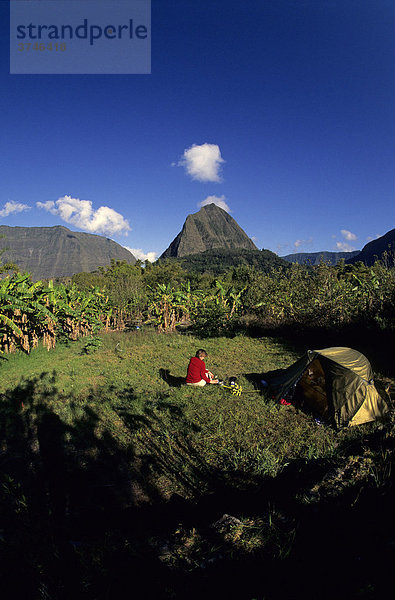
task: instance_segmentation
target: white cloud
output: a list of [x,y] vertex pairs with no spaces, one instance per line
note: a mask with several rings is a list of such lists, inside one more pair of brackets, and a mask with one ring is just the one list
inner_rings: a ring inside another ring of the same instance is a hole
[[225,196],[223,195],[219,197],[212,195],[213,196],[209,196],[204,200],[199,203],[198,202],[198,207],[202,207],[213,203],[229,213],[231,212],[229,207],[225,200],[226,200]]
[[110,235],[126,233],[132,229],[127,221],[121,214],[106,206],[102,206],[95,210],[93,209],[91,201],[77,199],[67,195],[60,198],[55,202],[49,201],[44,203],[40,202],[36,203],[38,208],[42,208],[53,214],[58,216],[65,222],[92,233],[101,233]]
[[156,261],[157,257],[157,253],[152,251],[150,252],[144,253],[143,249],[137,248],[132,248],[125,246],[124,247],[131,252],[136,259],[143,261],[143,262],[147,260],[152,263]]
[[56,214],[56,211],[53,210],[54,208],[55,203],[52,201],[47,201],[43,203],[41,202],[36,202],[36,206],[39,208],[42,208],[48,211],[49,212],[53,212],[51,213]]
[[[345,241],[340,241],[336,242],[336,250],[342,252],[350,252],[355,250],[356,248],[352,246],[349,242],[351,242],[357,240],[357,236],[353,233],[348,230],[342,229],[340,232],[343,237]],[[332,236],[333,239],[337,236]]]
[[357,238],[357,236],[348,230],[342,229],[341,232],[342,236],[348,241],[355,241]]
[[18,213],[26,210],[30,210],[31,207],[27,205],[13,201],[9,201],[5,203],[4,207],[0,212],[0,217],[6,217],[14,213]]
[[310,245],[312,242],[313,241],[311,237],[309,239],[305,240],[301,239],[297,239],[294,243],[294,252],[296,252],[301,246]]
[[221,164],[225,162],[221,155],[219,146],[215,144],[203,143],[205,144],[199,145],[193,144],[191,147],[185,150],[183,156],[176,165],[185,167],[187,173],[194,179],[203,182],[221,182],[220,170]]
[[338,242],[337,241],[336,246],[337,251],[346,252],[350,252],[355,250],[356,249],[346,242]]

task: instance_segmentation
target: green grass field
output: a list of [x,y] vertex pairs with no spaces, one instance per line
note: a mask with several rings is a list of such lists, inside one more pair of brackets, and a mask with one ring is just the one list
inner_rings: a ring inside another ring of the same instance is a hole
[[[4,589],[17,598],[121,598],[130,576],[146,588],[141,598],[218,598],[288,598],[290,581],[280,576],[284,567],[296,575],[301,554],[313,564],[312,584],[319,578],[324,566],[311,544],[318,527],[323,562],[332,559],[329,549],[341,538],[339,552],[360,574],[346,592],[356,598],[378,598],[381,582],[374,572],[363,568],[371,557],[369,546],[380,534],[382,543],[374,558],[376,567],[388,560],[389,534],[386,523],[392,500],[393,421],[391,415],[385,423],[374,423],[338,432],[316,423],[313,418],[291,407],[280,406],[256,389],[257,374],[290,365],[305,350],[274,338],[255,339],[245,336],[201,340],[189,335],[159,335],[152,331],[115,332],[61,346],[50,352],[40,348],[29,354],[2,355],[0,363],[1,456],[1,497],[0,554]],[[240,397],[221,387],[190,388],[183,384],[189,358],[202,346],[208,353],[207,366],[224,381],[234,375],[242,389]],[[362,536],[358,524],[374,510],[379,511]],[[320,597],[342,596],[335,580]],[[307,586],[303,597],[316,598],[304,579]]]

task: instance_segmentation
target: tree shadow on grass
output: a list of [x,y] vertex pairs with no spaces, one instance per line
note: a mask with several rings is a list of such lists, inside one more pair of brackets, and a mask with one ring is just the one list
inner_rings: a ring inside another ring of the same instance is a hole
[[159,374],[162,380],[166,382],[170,387],[180,388],[185,385],[186,381],[186,377],[178,377],[170,374],[170,371],[167,369],[160,368],[162,369],[159,369]]
[[[153,550],[151,536],[163,536],[169,528],[175,527],[182,511],[190,502],[176,495],[169,501],[170,493],[159,480],[172,480],[192,498],[201,493],[201,483],[211,478],[210,471],[182,434],[194,426],[184,422],[183,410],[163,395],[149,401],[143,408],[130,387],[119,391],[119,401],[113,401],[111,418],[107,419],[109,408],[104,392],[92,391],[86,401],[65,395],[56,385],[56,373],[38,376],[27,378],[0,398],[0,507],[1,511],[0,580],[3,598],[97,598],[120,597],[124,594],[123,586],[133,577],[135,590],[141,585],[147,598],[158,598],[167,577],[171,578]],[[174,424],[172,429],[163,430],[163,417],[166,413],[168,426]],[[122,430],[122,437],[114,428]]]
[[[165,394],[149,400],[143,406],[131,388],[119,389],[119,399],[110,405],[115,419],[109,416],[109,405],[104,392],[91,391],[87,401],[65,395],[56,388],[56,374],[44,374],[40,377],[26,379],[0,398],[0,498],[1,520],[0,569],[2,598],[34,599],[39,598],[104,600],[124,597],[126,588],[138,598],[172,600],[225,597],[239,600],[263,597],[269,600],[291,597],[317,598],[317,588],[321,598],[346,597],[359,589],[353,597],[370,599],[368,585],[375,585],[375,594],[380,591],[376,576],[366,580],[366,594],[359,585],[358,576],[370,568],[387,582],[386,518],[391,514],[394,498],[375,489],[362,492],[352,485],[341,498],[329,498],[323,503],[302,504],[297,497],[321,479],[331,466],[325,461],[294,461],[275,478],[251,476],[210,466],[191,443],[189,433],[196,427],[185,417],[182,407]],[[273,556],[270,545],[259,554],[238,553],[216,537],[211,525],[224,514],[266,516],[277,511],[281,518],[276,526],[287,533],[291,527],[298,533],[287,557]],[[181,522],[183,528],[197,529],[213,545],[221,544],[226,558],[187,564],[185,569],[176,569],[162,560],[163,549]],[[337,578],[328,582],[328,572],[334,572],[337,564],[348,564],[353,575],[341,590]],[[378,511],[372,521],[372,506]],[[379,547],[379,540],[384,540],[384,549]]]

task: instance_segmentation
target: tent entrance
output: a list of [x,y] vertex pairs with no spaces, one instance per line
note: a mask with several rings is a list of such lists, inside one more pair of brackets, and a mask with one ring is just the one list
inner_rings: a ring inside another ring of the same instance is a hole
[[327,389],[325,373],[320,361],[317,357],[308,365],[302,376],[296,385],[293,398],[293,403],[304,411],[309,412],[318,417],[324,420],[329,420],[329,410],[327,394]]

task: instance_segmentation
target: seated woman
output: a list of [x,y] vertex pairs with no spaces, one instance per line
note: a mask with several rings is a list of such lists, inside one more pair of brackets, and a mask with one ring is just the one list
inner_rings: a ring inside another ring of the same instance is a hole
[[219,379],[214,379],[213,374],[207,370],[206,365],[204,361],[207,356],[207,352],[203,349],[199,349],[196,353],[195,357],[191,357],[188,367],[186,381],[187,385],[202,387],[207,383],[212,384],[217,384]]

